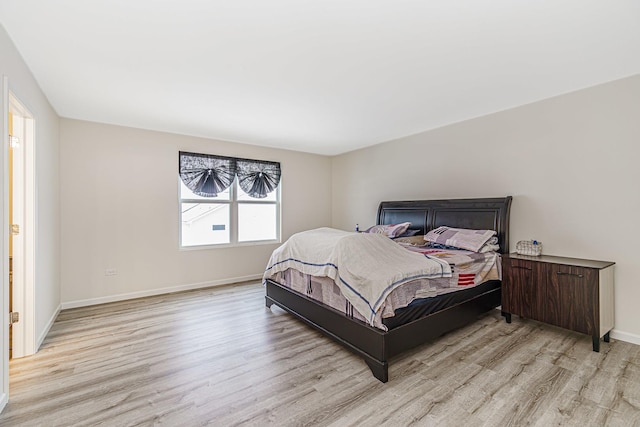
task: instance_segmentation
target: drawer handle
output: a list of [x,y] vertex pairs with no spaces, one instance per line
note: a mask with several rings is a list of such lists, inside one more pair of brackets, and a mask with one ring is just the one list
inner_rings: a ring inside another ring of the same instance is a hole
[[579,278],[583,278],[583,275],[581,274],[567,273],[558,271],[557,274],[557,275],[561,275],[574,276]]
[[512,268],[524,269],[527,270],[531,271],[532,270],[531,268],[517,265],[513,265]]

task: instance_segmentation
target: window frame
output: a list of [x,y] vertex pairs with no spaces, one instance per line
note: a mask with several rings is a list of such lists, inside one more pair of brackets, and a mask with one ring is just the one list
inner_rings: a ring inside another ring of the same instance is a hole
[[[277,244],[281,243],[281,190],[282,180],[275,189],[275,200],[267,200],[255,198],[250,198],[250,200],[238,200],[239,188],[238,178],[236,175],[233,181],[229,188],[229,200],[213,198],[201,198],[195,199],[182,197],[182,180],[178,175],[178,244],[180,250],[196,250],[248,246],[252,246],[272,244]],[[229,211],[229,242],[221,243],[213,243],[184,246],[182,238],[182,203],[228,204],[230,206]],[[276,239],[263,240],[238,241],[239,227],[239,204],[275,205],[276,209],[275,228],[276,226]]]

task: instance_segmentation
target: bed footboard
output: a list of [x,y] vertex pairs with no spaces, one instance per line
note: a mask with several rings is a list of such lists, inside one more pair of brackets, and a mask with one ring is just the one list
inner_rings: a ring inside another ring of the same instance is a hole
[[294,291],[272,280],[266,280],[266,306],[270,307],[274,303],[353,352],[363,358],[375,377],[383,383],[388,381],[389,359],[405,351],[430,341],[448,332],[473,322],[480,315],[499,306],[501,302],[501,288],[494,289],[461,303],[388,331],[379,330],[357,320],[346,317],[341,313],[331,308]]
[[385,338],[387,332],[371,327],[356,320],[345,317],[342,313],[287,288],[271,280],[266,280],[266,295],[265,299],[267,308],[275,304],[331,338],[364,359],[376,378],[383,382],[388,382],[388,364],[386,359]]

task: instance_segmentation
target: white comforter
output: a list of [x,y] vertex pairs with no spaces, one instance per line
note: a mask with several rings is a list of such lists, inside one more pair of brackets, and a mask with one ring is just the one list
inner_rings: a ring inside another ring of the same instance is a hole
[[386,297],[397,287],[412,280],[423,278],[451,277],[451,268],[447,262],[429,256],[408,251],[382,234],[356,233],[328,228],[320,228],[295,234],[281,246],[273,252],[264,275],[265,280],[276,273],[292,268],[309,275],[330,277],[342,291],[345,296],[354,307],[372,326],[377,311],[381,308]]

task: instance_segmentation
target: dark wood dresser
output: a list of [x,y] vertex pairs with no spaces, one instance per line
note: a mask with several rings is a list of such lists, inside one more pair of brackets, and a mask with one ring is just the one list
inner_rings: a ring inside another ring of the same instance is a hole
[[511,315],[515,314],[521,317],[543,322],[592,336],[594,351],[599,352],[600,338],[609,343],[609,334],[614,325],[614,262],[599,261],[543,255],[539,256],[527,256],[515,254],[503,255],[502,264],[503,275],[502,288],[502,310],[507,322],[511,324]]

